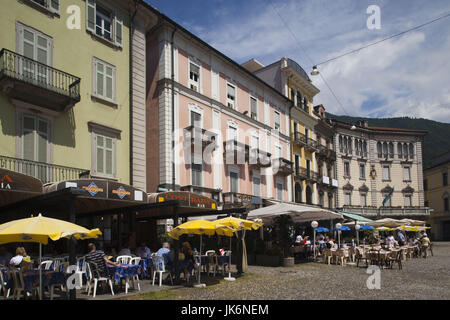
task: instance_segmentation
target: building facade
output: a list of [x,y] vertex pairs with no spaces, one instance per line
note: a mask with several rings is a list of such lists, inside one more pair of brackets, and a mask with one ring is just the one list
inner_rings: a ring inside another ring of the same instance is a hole
[[431,233],[433,240],[450,241],[450,211],[449,207],[450,197],[450,187],[448,178],[450,173],[450,152],[449,152],[435,158],[429,167],[424,170],[425,207],[429,207],[433,210],[430,215],[428,222],[431,226]]
[[422,158],[422,140],[427,131],[377,127],[369,126],[367,121],[361,121],[354,125],[339,121],[333,120],[335,130],[334,143],[337,154],[336,169],[336,174],[339,186],[337,196],[337,207],[349,212],[357,213],[367,217],[376,219],[385,217],[398,218],[412,218],[425,220],[429,215],[429,208],[424,207],[424,200]]
[[318,182],[323,180],[319,177],[316,154],[319,149],[319,145],[315,130],[319,119],[314,113],[312,101],[314,97],[320,92],[311,82],[306,72],[292,59],[284,58],[267,66],[262,65],[253,59],[244,64],[247,68],[292,101],[293,106],[290,110],[290,122],[289,122],[291,145],[291,157],[294,167],[294,173],[292,177],[292,200],[298,203],[318,204],[324,199],[319,197],[318,188]]
[[146,38],[147,116],[146,134],[147,160],[147,192],[167,189],[191,191],[214,198],[224,207],[246,204],[260,206],[263,199],[291,200],[290,179],[292,164],[290,159],[289,118],[290,100],[262,81],[250,72],[165,16],[160,14],[158,25]]

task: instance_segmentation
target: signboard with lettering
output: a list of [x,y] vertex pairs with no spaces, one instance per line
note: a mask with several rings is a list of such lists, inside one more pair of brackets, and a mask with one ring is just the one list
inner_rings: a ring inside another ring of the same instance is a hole
[[180,201],[180,206],[185,207],[189,207],[210,209],[215,210],[217,209],[217,205],[216,201],[210,198],[197,194],[189,192],[165,192],[161,193],[149,194],[149,201],[150,203],[170,201]]
[[0,168],[0,190],[7,191],[12,191],[33,192],[42,193],[42,185],[41,181],[31,176],[8,170]]

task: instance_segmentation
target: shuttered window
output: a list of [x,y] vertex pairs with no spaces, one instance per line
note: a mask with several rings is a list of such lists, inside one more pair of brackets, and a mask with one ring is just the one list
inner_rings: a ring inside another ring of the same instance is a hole
[[238,178],[238,173],[230,171],[230,192],[238,193],[238,182],[239,176]]
[[95,96],[112,102],[116,102],[116,68],[113,66],[102,61],[98,59],[94,58],[93,63],[93,67],[94,71],[93,76],[94,77],[93,82],[94,86],[93,91]]
[[228,83],[227,86],[227,106],[231,108],[236,109],[236,104],[235,102],[236,98],[236,94],[235,92],[236,90],[235,86],[232,85]]
[[253,97],[250,97],[251,113],[251,118],[257,120],[257,113],[258,115],[257,108],[257,99]]
[[49,122],[42,118],[31,115],[25,114],[24,113],[22,125],[23,131],[22,135],[23,137],[22,149],[23,159],[34,161],[42,162],[46,163],[48,160],[47,154],[48,154],[49,126]]
[[95,143],[95,156],[96,154],[95,162],[95,166],[94,170],[95,174],[112,177],[116,176],[115,175],[115,151],[116,139],[111,137],[95,133],[94,139]]
[[123,19],[120,14],[98,4],[97,0],[86,0],[86,29],[94,34],[107,40],[113,43],[117,46],[122,47],[123,45]]

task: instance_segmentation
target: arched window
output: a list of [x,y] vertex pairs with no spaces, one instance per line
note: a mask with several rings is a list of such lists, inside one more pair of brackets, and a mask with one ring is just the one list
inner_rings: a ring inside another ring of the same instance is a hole
[[378,158],[381,158],[382,156],[382,146],[381,142],[378,142],[377,145],[377,150]]
[[348,145],[349,153],[352,154],[352,139],[350,136],[348,139]]
[[414,146],[411,142],[409,145],[409,157],[412,159],[414,159]]
[[394,158],[394,146],[392,142],[390,142],[389,145],[389,158]]
[[363,144],[362,140],[359,140],[359,152],[362,157],[363,155]]
[[406,158],[408,157],[408,147],[407,143],[404,143],[403,146],[403,157]]
[[306,112],[309,113],[309,111],[308,100],[306,96],[303,98],[303,107]]
[[401,143],[397,143],[397,146],[398,158],[402,158],[402,145]]
[[343,139],[341,135],[339,137],[339,147],[341,153],[343,150]]
[[358,139],[355,139],[354,142],[355,151],[358,156],[359,150],[359,146],[358,148],[359,143],[358,145]]
[[310,186],[307,186],[306,189],[306,203],[308,204],[312,204],[312,191]]
[[388,146],[386,142],[384,142],[383,145],[383,153],[384,157],[388,157]]
[[296,183],[295,186],[295,202],[297,203],[301,203],[302,201],[302,189],[300,183]]
[[364,139],[363,147],[364,157],[367,157],[367,143]]
[[347,137],[344,137],[344,153],[347,153],[348,150]]

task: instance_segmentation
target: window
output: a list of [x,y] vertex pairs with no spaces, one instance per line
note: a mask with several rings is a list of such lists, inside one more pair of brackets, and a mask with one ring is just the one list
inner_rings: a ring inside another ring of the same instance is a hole
[[447,186],[448,184],[448,173],[444,172],[443,174],[442,172],[442,176],[443,186]]
[[384,194],[383,195],[383,201],[385,201],[384,204],[385,207],[391,207],[392,205],[391,206],[391,201],[392,197],[390,197],[386,199],[386,197],[390,194],[386,193]]
[[253,97],[250,97],[250,102],[251,108],[250,113],[251,111],[251,118],[257,120],[257,113],[258,115],[257,108],[257,99]]
[[94,78],[93,82],[94,88],[93,87],[94,96],[115,103],[116,99],[116,68],[113,66],[94,57],[93,62],[94,74]]
[[377,142],[377,152],[378,158],[382,158],[382,146],[381,142]]
[[386,142],[384,142],[383,145],[383,154],[384,158],[387,158],[388,156],[388,146]]
[[261,196],[261,178],[259,177],[253,177],[253,195],[258,197]]
[[309,112],[309,106],[307,97],[305,96],[303,99],[303,108],[308,114]]
[[365,164],[360,164],[359,169],[360,167],[360,179],[364,179],[366,178],[365,173]]
[[343,152],[343,140],[342,136],[339,136],[339,146],[340,152]]
[[403,180],[406,181],[411,181],[410,168],[411,167],[404,167],[403,170],[403,177],[404,175]]
[[428,189],[428,184],[426,179],[424,180],[423,181],[424,191],[427,191]]
[[348,193],[348,192],[344,194],[344,199],[345,203],[343,204],[347,205],[351,205],[351,193]]
[[367,157],[367,143],[368,142],[364,141],[363,146],[364,157]]
[[323,194],[319,194],[319,205],[323,207],[324,205],[324,196]]
[[383,166],[383,180],[388,180],[386,181],[390,180],[390,167],[388,166]]
[[298,176],[300,172],[300,159],[299,155],[295,154],[295,174]]
[[193,90],[199,92],[200,84],[200,67],[197,65],[191,62],[190,61],[189,68],[189,87]]
[[344,177],[350,177],[350,163],[348,162],[344,162]]
[[414,146],[411,142],[409,145],[409,157],[410,159],[414,159]]
[[406,143],[404,144],[403,145],[403,156],[404,158],[408,158],[408,147]]
[[191,126],[192,126],[196,128],[200,128],[202,127],[201,122],[201,114],[198,113],[194,111],[191,111]]
[[360,204],[362,207],[366,207],[367,205],[367,195],[365,194],[361,194],[360,197]]
[[51,76],[48,68],[44,68],[37,63],[40,63],[48,66],[52,65],[51,57],[52,55],[52,39],[35,30],[19,24],[18,30],[20,37],[19,47],[20,45],[19,53],[28,58],[36,62],[25,60],[21,64],[20,70],[28,81],[32,80],[36,81],[39,86],[47,84],[53,85]]
[[398,158],[402,158],[402,145],[401,143],[397,143]]
[[60,0],[30,0],[33,2],[37,4],[54,13],[55,13],[59,14]]
[[412,206],[412,196],[410,195],[405,195],[405,199],[404,204],[405,207],[409,207]]
[[95,157],[94,166],[95,164],[94,172],[96,175],[100,175],[110,177],[115,177],[115,146],[116,142],[114,138],[96,133],[94,133],[95,149]]
[[290,99],[295,102],[295,90],[292,88],[290,88]]
[[389,145],[389,158],[394,158],[394,146],[392,142],[390,142]]
[[449,212],[449,198],[447,197],[446,196],[443,200],[444,213],[445,212]]
[[234,85],[228,83],[227,86],[227,106],[233,109],[236,109],[235,98],[236,100],[236,95],[235,93],[236,89]]
[[237,172],[230,171],[230,192],[234,193],[238,193],[238,185],[239,177]]
[[202,164],[197,164],[193,162],[191,165],[191,184],[194,186],[202,186]]
[[228,140],[232,140],[237,141],[237,128],[233,126],[228,125],[230,126],[228,126],[227,138]]
[[[48,163],[48,147],[50,131],[50,126],[48,121],[40,117],[35,116],[30,114],[24,114],[22,118],[22,155],[23,159],[28,160],[41,162]],[[35,173],[30,173],[34,176],[35,176]]]
[[281,130],[280,123],[280,113],[277,111],[274,112],[275,116],[274,119],[275,124],[274,126],[275,130],[279,130],[279,131]]
[[278,200],[282,201],[283,199],[283,184],[282,182],[278,182],[276,183],[277,195],[277,200]]
[[297,91],[296,102],[296,106],[301,107],[302,105],[302,96],[300,91]]
[[310,178],[311,176],[311,161],[310,159],[306,159],[306,169],[307,177]]
[[117,46],[122,47],[123,25],[123,21],[121,17],[118,13],[108,9],[105,7],[99,6],[95,0],[86,0],[86,27],[88,31],[112,43]]

